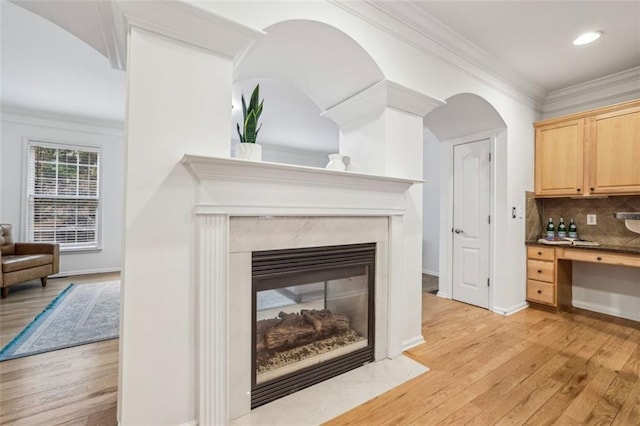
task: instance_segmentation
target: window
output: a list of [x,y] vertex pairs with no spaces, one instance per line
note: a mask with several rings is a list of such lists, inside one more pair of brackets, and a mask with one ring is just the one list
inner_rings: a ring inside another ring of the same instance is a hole
[[86,249],[95,249],[99,247],[99,166],[100,148],[71,146],[34,141],[28,142],[27,239],[31,242],[59,242],[61,250]]

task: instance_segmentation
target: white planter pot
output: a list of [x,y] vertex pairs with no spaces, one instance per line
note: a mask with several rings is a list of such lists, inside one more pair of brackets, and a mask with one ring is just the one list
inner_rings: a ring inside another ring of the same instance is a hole
[[258,161],[262,161],[262,146],[258,144],[252,143],[239,143],[236,147],[235,157],[239,159]]

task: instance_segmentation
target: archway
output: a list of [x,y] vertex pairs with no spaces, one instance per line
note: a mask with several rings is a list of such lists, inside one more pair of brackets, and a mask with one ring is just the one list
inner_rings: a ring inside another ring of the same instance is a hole
[[[424,187],[423,248],[423,271],[439,276],[439,296],[452,298],[453,243],[452,238],[454,203],[454,176],[453,163],[455,146],[480,140],[489,140],[493,159],[489,167],[491,172],[490,214],[493,218],[505,202],[502,198],[495,197],[494,194],[503,194],[506,189],[505,179],[500,178],[504,172],[500,157],[506,150],[506,124],[496,109],[482,97],[471,93],[462,93],[450,97],[446,100],[447,104],[435,109],[425,117],[424,160],[424,176],[428,183]],[[495,238],[496,226],[490,228],[489,263],[489,277],[493,271],[494,253],[493,242]],[[489,294],[489,309],[493,307],[492,293],[490,289]]]
[[[349,36],[332,26],[318,22],[306,20],[290,20],[275,24],[265,29],[267,36],[256,42],[240,60],[234,70],[233,105],[240,105],[241,92],[248,97],[255,86],[260,83],[261,98],[266,99],[262,119],[263,125],[260,134],[264,160],[322,167],[327,163],[327,154],[338,151],[339,128],[333,121],[321,116],[322,112],[385,78],[380,69],[367,52]],[[241,108],[234,108],[232,120],[232,143],[237,143],[236,123],[242,121]]]

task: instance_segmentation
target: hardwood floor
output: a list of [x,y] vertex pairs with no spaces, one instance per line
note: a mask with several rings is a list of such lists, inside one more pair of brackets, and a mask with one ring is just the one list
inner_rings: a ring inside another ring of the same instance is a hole
[[[118,366],[118,339],[107,341],[6,361],[0,363],[0,425],[116,425],[116,409]],[[8,343],[70,283],[81,284],[119,279],[119,273],[49,279],[47,287],[42,289],[38,280],[29,283],[12,286],[7,299],[0,299],[0,343],[2,347]]]
[[[410,357],[430,367],[431,371],[331,421],[328,425],[429,425],[433,424],[524,425],[559,424],[640,425],[640,323],[579,310],[574,313],[553,314],[529,309],[508,317],[425,293],[423,297],[423,333],[427,343],[406,352]],[[0,363],[0,424],[49,425],[65,424],[84,425],[116,425],[118,339]],[[3,344],[16,334],[70,282],[104,281],[115,277],[102,277],[51,280],[45,290],[37,286],[12,293],[0,302],[0,332]]]
[[508,317],[503,317],[488,311],[425,293],[423,297],[423,334],[427,343],[406,352],[410,357],[430,367],[431,371],[400,386],[327,423],[333,425],[442,425],[450,424],[507,425],[580,425],[587,424],[640,425],[640,323],[581,310],[571,313],[555,314],[529,309]]

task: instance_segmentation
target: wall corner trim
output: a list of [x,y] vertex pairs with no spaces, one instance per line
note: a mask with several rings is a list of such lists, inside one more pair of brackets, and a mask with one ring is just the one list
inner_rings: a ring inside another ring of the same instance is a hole
[[223,57],[232,59],[246,49],[257,39],[266,35],[263,31],[254,29],[213,13],[195,5],[180,1],[166,2],[134,2],[123,0],[117,0],[116,5],[124,17],[126,24],[126,32],[132,26],[175,40],[207,50]]
[[421,334],[410,339],[404,340],[402,343],[402,350],[403,352],[412,348],[420,345],[424,343],[425,343],[425,339]]
[[356,120],[374,117],[382,112],[385,107],[390,107],[423,117],[438,106],[445,105],[445,101],[435,98],[389,80],[385,79],[376,83],[333,106],[320,115],[330,119],[340,125]]
[[501,315],[508,316],[512,315],[520,311],[528,308],[529,306],[527,302],[523,302],[518,304],[517,304],[508,308],[504,308],[496,306],[495,306],[490,310],[493,312]]

